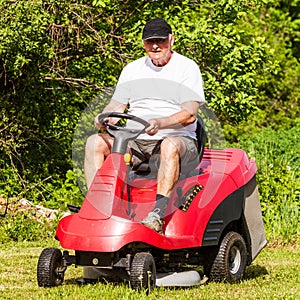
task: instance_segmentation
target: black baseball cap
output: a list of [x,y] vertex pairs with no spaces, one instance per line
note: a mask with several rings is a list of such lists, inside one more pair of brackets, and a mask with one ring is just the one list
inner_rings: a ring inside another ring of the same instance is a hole
[[171,26],[163,19],[159,18],[155,18],[146,23],[146,24],[143,30],[142,39],[145,40],[152,38],[167,38],[172,32]]

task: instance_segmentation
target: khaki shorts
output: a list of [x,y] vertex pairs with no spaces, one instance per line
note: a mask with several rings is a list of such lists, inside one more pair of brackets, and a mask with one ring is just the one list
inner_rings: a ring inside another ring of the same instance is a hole
[[[144,140],[140,139],[140,140],[129,141],[129,146],[131,150],[132,158],[132,170],[140,170],[144,171],[141,165],[149,165],[151,169],[154,167],[158,169],[160,161],[160,146],[163,140]],[[184,142],[186,146],[186,150],[185,154],[181,156],[180,161],[181,166],[185,166],[188,163],[195,161],[195,166],[199,164],[198,156],[197,141],[191,138],[187,137],[180,137]],[[191,166],[189,164],[189,169]]]

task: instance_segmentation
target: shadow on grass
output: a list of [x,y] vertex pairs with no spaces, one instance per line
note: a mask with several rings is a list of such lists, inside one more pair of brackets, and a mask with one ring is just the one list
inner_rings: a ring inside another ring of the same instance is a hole
[[[89,284],[96,284],[100,283],[103,284],[120,285],[124,284],[129,287],[129,282],[122,280],[117,280],[114,278],[100,278],[97,280],[92,280],[89,282],[84,283],[86,284],[79,284],[76,282],[76,278],[65,279],[64,284],[69,285],[76,285],[83,286]],[[246,269],[244,277],[243,276],[243,281],[245,281],[253,279],[264,276],[264,275],[269,274],[268,273],[267,269],[263,266],[257,265],[251,265],[246,268]],[[182,288],[186,289],[193,288],[193,286],[189,286],[191,287],[170,287],[168,288],[178,289],[182,289]],[[201,278],[205,278],[203,272],[199,271]],[[204,282],[199,285],[203,285],[209,282],[210,281]]]
[[117,280],[113,278],[109,278],[109,279],[101,277],[100,278],[91,280],[89,280],[83,283],[77,282],[77,278],[71,278],[64,280],[64,284],[67,285],[73,285],[82,286],[99,284],[106,284],[115,285],[128,284],[129,286],[129,282],[124,280]]
[[245,274],[243,279],[245,280],[254,279],[262,276],[268,274],[268,272],[266,268],[262,266],[256,265],[251,265],[246,268]]

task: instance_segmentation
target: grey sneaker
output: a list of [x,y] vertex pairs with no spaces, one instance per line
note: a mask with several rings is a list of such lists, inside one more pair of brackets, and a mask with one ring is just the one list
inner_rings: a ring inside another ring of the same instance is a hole
[[161,218],[158,213],[160,212],[159,208],[156,208],[156,209],[150,212],[149,213],[140,223],[154,230],[159,233],[162,233],[163,220]]

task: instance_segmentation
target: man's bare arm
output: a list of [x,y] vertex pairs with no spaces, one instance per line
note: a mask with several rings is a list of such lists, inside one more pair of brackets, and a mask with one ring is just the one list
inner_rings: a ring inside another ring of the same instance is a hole
[[182,104],[182,110],[177,113],[173,114],[168,117],[161,118],[157,118],[149,120],[150,125],[146,130],[146,131],[149,135],[153,135],[156,134],[159,129],[174,128],[179,128],[187,126],[191,124],[196,120],[198,112],[199,106],[203,103],[200,103],[196,101],[187,101]]

